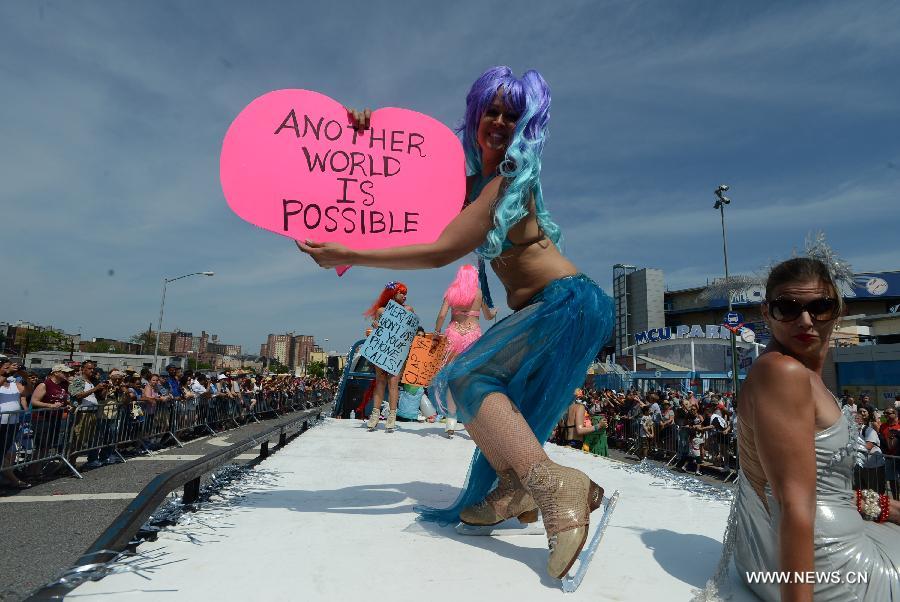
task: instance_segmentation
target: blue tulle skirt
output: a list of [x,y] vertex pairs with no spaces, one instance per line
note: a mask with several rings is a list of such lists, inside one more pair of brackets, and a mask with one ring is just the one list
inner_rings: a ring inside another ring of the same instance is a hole
[[[465,423],[476,416],[485,397],[490,393],[502,392],[512,400],[542,444],[547,441],[554,427],[572,400],[574,390],[583,385],[588,368],[610,336],[614,317],[612,300],[587,276],[580,274],[551,282],[524,307],[492,327],[471,347],[443,369],[432,381],[430,391],[443,412]],[[462,509],[482,500],[494,486],[497,475],[480,451],[476,449],[462,493],[449,508],[416,507],[421,519],[446,524],[457,522]]]

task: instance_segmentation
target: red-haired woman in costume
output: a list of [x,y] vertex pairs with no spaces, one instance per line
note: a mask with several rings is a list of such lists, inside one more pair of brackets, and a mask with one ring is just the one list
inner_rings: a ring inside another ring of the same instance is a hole
[[[385,386],[388,386],[389,411],[386,423],[386,432],[393,432],[395,428],[399,393],[400,374],[393,375],[376,366],[375,371],[376,376],[373,400],[373,408],[367,423],[367,427],[370,432],[376,429],[379,421],[381,407],[383,403]],[[387,304],[392,300],[401,305],[410,312],[414,311],[412,307],[405,304],[408,291],[406,284],[392,281],[387,284],[381,294],[372,306],[363,314],[372,319],[372,328],[376,329]]]

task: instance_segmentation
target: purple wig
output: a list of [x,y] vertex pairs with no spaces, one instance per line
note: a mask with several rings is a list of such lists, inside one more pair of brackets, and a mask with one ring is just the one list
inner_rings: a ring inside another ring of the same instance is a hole
[[532,195],[535,199],[537,219],[546,236],[556,244],[560,243],[561,235],[559,227],[552,220],[544,205],[540,182],[541,156],[549,122],[550,96],[549,86],[537,70],[529,70],[517,79],[507,66],[489,68],[473,84],[467,96],[464,120],[459,129],[466,158],[467,174],[481,176],[482,166],[481,150],[477,141],[479,122],[499,90],[503,91],[503,101],[506,106],[520,115],[511,141],[499,169],[506,182],[495,204],[493,214],[494,228],[489,232],[485,242],[477,251],[483,258],[492,259],[501,254],[508,230],[528,214],[528,204]]

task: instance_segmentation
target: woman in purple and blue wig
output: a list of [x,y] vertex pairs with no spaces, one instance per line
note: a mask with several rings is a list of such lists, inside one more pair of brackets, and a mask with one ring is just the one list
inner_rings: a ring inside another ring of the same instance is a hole
[[[568,405],[574,390],[583,384],[588,367],[610,335],[613,318],[612,300],[559,252],[560,230],[545,207],[540,182],[541,157],[549,119],[550,89],[540,74],[532,69],[518,79],[508,67],[492,67],[475,80],[467,96],[465,117],[460,129],[468,173],[466,206],[433,243],[372,250],[354,250],[335,243],[298,243],[320,266],[355,265],[395,269],[441,268],[474,251],[490,264],[507,291],[507,301],[514,313],[496,324],[436,376],[431,388],[445,412],[463,422],[477,446],[462,493],[448,509],[418,508],[422,519],[448,524],[458,520],[471,525],[490,526],[515,516],[522,522],[535,522],[540,510],[550,543],[549,574],[558,579],[566,575],[586,542],[590,513],[601,505],[604,490],[580,471],[551,462],[542,446]],[[358,128],[367,124],[368,114],[350,111]]]

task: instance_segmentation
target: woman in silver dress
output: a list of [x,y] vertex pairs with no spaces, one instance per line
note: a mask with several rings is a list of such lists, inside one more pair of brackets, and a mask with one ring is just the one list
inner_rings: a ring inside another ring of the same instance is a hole
[[[739,484],[726,549],[732,544],[739,577],[763,600],[854,600],[877,601],[900,600],[900,526],[900,503],[870,492],[855,493],[851,484],[860,443],[856,426],[823,383],[821,375],[834,326],[844,307],[829,266],[813,258],[795,258],[775,266],[768,278],[762,313],[772,333],[772,342],[755,363],[740,394],[738,405],[741,421],[738,437],[741,465]],[[754,572],[784,572],[783,583],[760,583]]]

